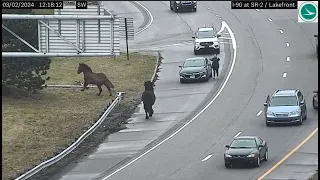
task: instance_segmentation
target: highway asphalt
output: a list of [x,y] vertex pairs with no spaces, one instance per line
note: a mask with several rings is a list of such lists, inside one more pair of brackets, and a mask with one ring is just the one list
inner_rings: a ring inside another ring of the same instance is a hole
[[[203,18],[212,15],[207,11],[192,13],[177,14],[170,11],[168,4],[160,1],[156,2],[146,1],[140,3],[144,6],[152,13],[153,23],[144,31],[136,35],[134,41],[130,41],[130,51],[160,51],[163,58],[158,75],[159,79],[156,83],[155,92],[157,99],[154,107],[155,115],[149,120],[144,119],[144,111],[141,104],[128,121],[127,128],[109,136],[93,153],[75,163],[71,163],[65,170],[51,179],[70,180],[79,180],[98,179],[113,170],[116,169],[140,152],[148,145],[158,142],[159,136],[166,135],[167,130],[172,131],[178,127],[208,102],[222,83],[224,77],[227,72],[231,60],[230,43],[230,35],[226,34],[222,34],[221,42],[220,67],[220,79],[216,80],[210,79],[209,82],[184,84],[180,84],[178,72],[179,70],[178,66],[182,64],[185,59],[190,57],[194,57],[192,44],[190,44],[194,31],[199,27],[206,25],[213,25],[218,31],[221,27],[221,23],[218,18],[209,20]],[[119,15],[124,14],[120,7],[116,8],[119,3],[129,12],[137,12],[136,7],[127,2],[116,2],[117,4],[108,3],[103,4],[114,12],[120,11]],[[133,20],[145,24],[142,19],[146,17],[136,14]],[[168,22],[174,23],[174,26],[167,26]],[[213,55],[200,55],[199,56],[210,57]],[[191,19],[187,21],[184,19]]]
[[[127,165],[102,179],[123,180],[199,180],[217,179],[240,180],[257,179],[281,159],[309,135],[318,125],[318,112],[312,109],[312,91],[318,88],[318,62],[316,54],[313,35],[318,33],[317,24],[297,24],[297,10],[230,10],[230,2],[198,1],[198,12],[193,14],[189,13],[181,13],[177,14],[191,26],[191,28],[215,21],[219,17],[227,23],[234,33],[237,45],[236,62],[231,76],[223,90],[211,105],[200,115],[183,129],[157,147],[146,151],[143,156],[138,156]],[[299,88],[304,94],[307,102],[308,118],[302,126],[266,127],[263,114],[259,112],[263,109],[263,103],[268,95],[278,88]],[[225,169],[223,161],[224,145],[230,143],[233,137],[239,133],[243,135],[257,135],[268,141],[269,150],[269,161],[261,164],[261,168],[243,169]],[[268,177],[289,177],[295,179],[307,179],[307,177],[300,178],[301,174],[291,173],[284,168],[283,171],[273,171]],[[157,9],[154,14],[165,12],[169,15],[173,13],[158,4],[153,4]],[[299,155],[295,154],[284,163],[291,163],[288,161],[301,162]],[[306,144],[303,150],[315,153],[314,147]],[[315,161],[311,158],[303,158],[305,164],[311,164]],[[314,166],[310,167],[299,165],[307,171],[314,172]]]

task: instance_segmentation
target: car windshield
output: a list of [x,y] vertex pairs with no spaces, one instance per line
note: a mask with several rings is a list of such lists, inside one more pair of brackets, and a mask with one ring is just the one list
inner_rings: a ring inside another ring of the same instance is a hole
[[197,38],[201,39],[204,38],[212,38],[216,37],[215,31],[211,30],[207,31],[198,31],[197,36]]
[[183,66],[184,67],[201,67],[205,66],[205,61],[201,59],[197,60],[189,60],[185,61],[185,62]]
[[256,147],[256,143],[254,139],[237,139],[233,140],[233,141],[230,146],[230,148],[254,148]]
[[294,96],[275,96],[277,97],[273,97],[270,104],[270,107],[277,106],[297,106],[298,104],[297,98]]

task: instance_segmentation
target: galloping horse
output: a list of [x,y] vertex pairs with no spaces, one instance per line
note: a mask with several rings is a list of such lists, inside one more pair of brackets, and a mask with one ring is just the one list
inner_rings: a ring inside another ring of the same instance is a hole
[[[144,118],[149,119],[149,117],[150,115],[151,118],[154,112],[152,106],[154,105],[156,98],[155,94],[154,93],[154,86],[153,82],[149,81],[144,82],[145,90],[142,94],[141,101],[142,99],[143,103],[146,117]],[[149,114],[149,116],[147,115]]]
[[113,84],[111,83],[105,74],[101,73],[94,73],[89,66],[83,63],[79,63],[79,65],[77,73],[80,74],[82,71],[84,75],[84,80],[83,89],[80,90],[83,91],[86,89],[89,89],[86,87],[90,84],[92,84],[97,85],[97,86],[99,90],[98,96],[101,94],[102,90],[102,85],[105,85],[107,88],[110,94],[112,97],[111,88],[114,88]]

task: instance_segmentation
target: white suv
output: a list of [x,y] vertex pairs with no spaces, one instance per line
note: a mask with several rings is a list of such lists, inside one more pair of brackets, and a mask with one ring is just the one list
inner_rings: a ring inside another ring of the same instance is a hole
[[198,29],[196,32],[194,37],[192,37],[194,40],[194,54],[197,55],[199,51],[204,50],[208,50],[213,51],[214,54],[220,54],[220,43],[218,37],[222,36],[221,35],[217,33],[216,29],[212,27],[206,27],[202,28],[198,28]]

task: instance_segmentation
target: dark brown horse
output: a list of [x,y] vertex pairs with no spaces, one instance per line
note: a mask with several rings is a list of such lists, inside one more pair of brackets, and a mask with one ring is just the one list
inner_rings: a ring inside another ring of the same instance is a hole
[[83,63],[79,63],[79,65],[77,73],[80,74],[82,71],[84,75],[84,80],[83,89],[80,91],[84,91],[90,83],[91,84],[97,85],[97,86],[99,90],[98,96],[101,94],[102,90],[102,85],[105,85],[107,88],[110,94],[111,97],[112,95],[111,88],[114,88],[113,84],[111,83],[105,74],[101,73],[94,73],[89,66]]
[[145,88],[145,90],[142,95],[141,100],[143,101],[145,113],[146,116],[144,117],[147,119],[149,119],[149,115],[151,118],[154,112],[152,106],[154,105],[156,98],[155,94],[154,93],[154,83],[150,81],[146,81],[144,84]]

